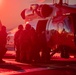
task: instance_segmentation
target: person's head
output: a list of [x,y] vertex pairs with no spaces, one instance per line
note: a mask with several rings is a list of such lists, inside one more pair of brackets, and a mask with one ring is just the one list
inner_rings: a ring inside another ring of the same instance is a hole
[[63,31],[65,31],[65,29],[63,27]]
[[18,27],[19,30],[23,30],[23,25],[20,24]]
[[30,29],[31,27],[31,25],[30,24],[26,24],[25,29]]

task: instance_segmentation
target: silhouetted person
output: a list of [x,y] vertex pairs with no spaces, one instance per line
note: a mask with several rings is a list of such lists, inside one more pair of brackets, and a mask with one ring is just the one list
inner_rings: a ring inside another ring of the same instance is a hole
[[3,63],[4,61],[2,59],[5,54],[7,50],[5,46],[6,46],[7,40],[7,36],[6,27],[4,26],[2,26],[0,33],[0,63]]
[[49,47],[51,48],[52,52],[50,55],[51,58],[55,53],[59,51],[59,48],[58,48],[60,44],[60,35],[58,31],[54,29],[52,29],[51,32],[50,39],[48,43]]
[[16,61],[20,61],[20,37],[23,30],[23,25],[19,25],[18,27],[18,31],[15,33],[14,38],[14,45],[16,49]]
[[67,39],[68,32],[63,28],[63,29],[60,35],[61,37],[61,44],[64,45],[65,45],[65,43]]
[[31,43],[31,51],[30,60],[33,62],[39,62],[40,60],[39,50],[37,44],[38,46],[37,42],[38,44],[37,40],[38,42],[37,35],[36,31],[32,26],[30,30]]
[[[50,49],[49,51],[48,49],[46,37],[46,28],[47,20],[41,20],[39,21],[38,22],[36,28],[37,40],[36,42],[37,46],[36,52],[37,51],[38,51],[37,54],[37,58],[42,60],[37,61],[40,62],[42,62],[40,61],[45,62],[50,59],[48,59],[49,57],[50,52],[49,54]],[[37,49],[38,49],[39,50],[37,50]]]
[[41,58],[41,62],[44,62],[45,63],[50,61],[50,51],[48,45],[47,47],[46,35],[45,31],[46,30],[42,31],[39,33],[38,34],[38,47],[40,50],[41,53],[42,51]]
[[64,58],[69,58],[69,53],[68,46],[64,43],[67,43],[66,40],[67,42],[67,38],[68,32],[63,28],[62,32],[61,33],[61,57]]

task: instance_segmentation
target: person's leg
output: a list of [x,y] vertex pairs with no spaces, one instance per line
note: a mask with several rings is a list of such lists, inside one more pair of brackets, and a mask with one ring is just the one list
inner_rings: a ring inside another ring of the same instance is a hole
[[5,62],[2,60],[7,50],[5,47],[0,47],[0,63],[1,63]]

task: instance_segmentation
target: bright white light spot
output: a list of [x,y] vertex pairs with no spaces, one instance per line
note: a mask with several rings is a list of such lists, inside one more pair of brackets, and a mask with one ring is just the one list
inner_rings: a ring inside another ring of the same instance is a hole
[[0,3],[2,3],[2,0],[0,0]]
[[2,1],[4,0],[0,0],[0,5],[2,5]]

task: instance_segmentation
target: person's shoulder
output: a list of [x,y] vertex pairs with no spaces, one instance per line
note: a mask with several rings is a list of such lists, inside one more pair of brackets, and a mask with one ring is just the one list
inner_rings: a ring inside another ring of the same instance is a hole
[[19,30],[18,30],[14,33],[17,34],[19,33]]
[[26,34],[27,32],[27,30],[24,30],[20,33],[22,34]]
[[31,30],[35,31],[36,30],[32,27],[31,26]]

